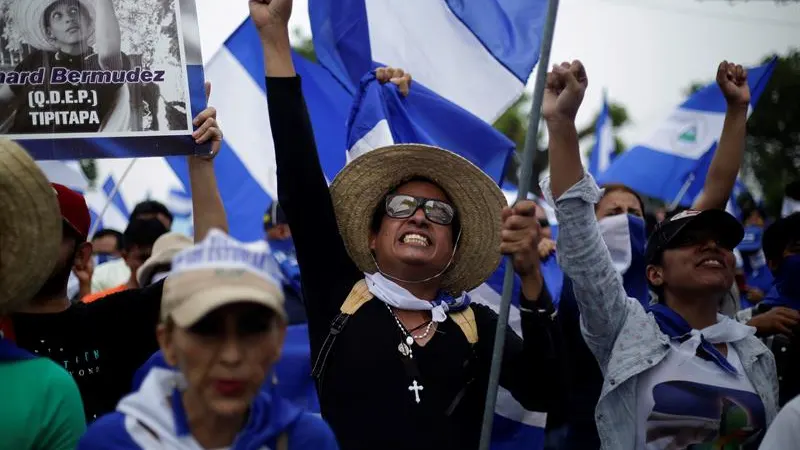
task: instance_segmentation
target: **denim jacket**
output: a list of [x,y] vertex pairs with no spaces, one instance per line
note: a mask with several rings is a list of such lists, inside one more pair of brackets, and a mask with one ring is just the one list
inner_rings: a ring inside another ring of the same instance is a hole
[[[604,383],[595,413],[598,431],[603,449],[611,450],[634,449],[637,432],[637,383],[641,374],[664,359],[670,349],[669,337],[661,332],[652,314],[647,313],[637,300],[627,297],[621,278],[613,266],[611,258],[598,230],[594,207],[601,197],[601,191],[588,173],[553,203],[549,177],[542,181],[541,187],[551,204],[555,204],[559,228],[557,241],[559,262],[563,270],[572,280],[575,295],[581,315],[581,329],[586,343],[598,361],[604,376]],[[738,353],[747,375],[764,405],[767,423],[771,423],[777,413],[778,387],[774,356],[759,339],[752,335],[739,341],[731,343]]]

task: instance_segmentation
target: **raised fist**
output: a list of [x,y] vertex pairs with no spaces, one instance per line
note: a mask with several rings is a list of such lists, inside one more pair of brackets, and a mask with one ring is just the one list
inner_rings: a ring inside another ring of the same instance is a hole
[[554,65],[553,69],[547,76],[542,109],[542,115],[547,120],[561,120],[574,121],[588,85],[588,78],[583,64],[576,60],[571,63],[564,62],[559,65]]
[[740,65],[726,61],[719,63],[716,80],[728,104],[745,106],[749,105],[751,98],[750,90],[747,81],[747,70]]
[[403,96],[407,96],[412,82],[412,78],[410,73],[406,73],[402,68],[382,67],[377,69],[376,70],[376,79],[382,84],[389,82],[396,85]]
[[283,31],[287,28],[292,9],[292,0],[249,0],[250,15],[259,32],[262,32],[273,29],[277,29]]

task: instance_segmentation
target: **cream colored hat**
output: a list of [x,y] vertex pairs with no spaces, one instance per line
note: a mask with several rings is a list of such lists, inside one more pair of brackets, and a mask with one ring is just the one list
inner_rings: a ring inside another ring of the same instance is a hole
[[28,153],[16,143],[0,138],[0,315],[17,310],[32,298],[50,276],[59,257],[62,234],[62,220],[56,192]]
[[507,203],[503,193],[492,179],[465,158],[440,148],[418,144],[399,144],[372,150],[349,163],[336,177],[330,187],[340,233],[350,256],[360,270],[367,273],[375,273],[377,269],[368,244],[371,222],[376,208],[380,207],[389,192],[414,177],[423,177],[438,185],[453,202],[461,227],[461,237],[452,263],[442,280],[442,288],[456,295],[474,288],[484,282],[496,269],[500,263],[501,219],[502,210]]
[[[54,52],[58,50],[53,44],[47,33],[44,14],[48,7],[62,0],[16,0],[11,9],[13,19],[16,27],[22,35],[24,41],[37,49]],[[95,39],[95,25],[96,21],[95,0],[74,0],[81,4],[88,12],[92,22],[89,36],[87,36],[88,45],[94,45]]]
[[161,321],[171,318],[179,327],[188,328],[217,308],[230,304],[244,302],[260,304],[273,310],[285,319],[284,298],[279,280],[281,276],[277,264],[265,247],[260,249],[241,243],[219,230],[211,230],[203,241],[176,254],[172,261],[172,269],[164,284],[161,307]]
[[145,262],[137,271],[137,280],[140,286],[145,286],[146,282],[150,281],[153,274],[153,270],[159,266],[171,264],[173,257],[179,252],[193,245],[193,241],[188,237],[182,234],[174,232],[169,232],[159,237],[154,243],[151,256]]

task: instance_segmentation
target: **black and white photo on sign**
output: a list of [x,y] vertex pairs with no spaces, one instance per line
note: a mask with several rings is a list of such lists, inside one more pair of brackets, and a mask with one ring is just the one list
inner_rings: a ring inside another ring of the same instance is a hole
[[8,135],[99,133],[98,138],[190,130],[187,76],[183,62],[177,0],[0,0],[0,133]]

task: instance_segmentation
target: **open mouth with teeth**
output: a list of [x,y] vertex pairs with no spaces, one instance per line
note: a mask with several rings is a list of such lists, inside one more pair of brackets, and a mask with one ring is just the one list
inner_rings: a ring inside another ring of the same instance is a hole
[[724,262],[720,259],[716,258],[708,258],[701,260],[697,267],[717,268],[724,268],[725,266]]
[[427,247],[431,245],[431,242],[429,238],[423,235],[416,233],[406,233],[401,236],[400,241],[402,243],[408,245],[420,247]]

